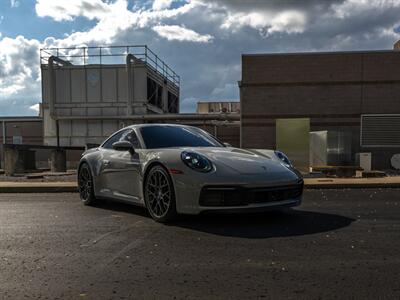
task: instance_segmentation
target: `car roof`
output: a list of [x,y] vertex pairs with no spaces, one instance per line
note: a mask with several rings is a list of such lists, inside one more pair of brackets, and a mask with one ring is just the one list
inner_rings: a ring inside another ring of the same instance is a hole
[[144,124],[136,124],[125,127],[126,128],[140,128],[145,127],[158,126],[163,127],[161,126],[166,126],[183,127],[188,127],[192,128],[193,126],[179,124],[163,123],[148,123]]

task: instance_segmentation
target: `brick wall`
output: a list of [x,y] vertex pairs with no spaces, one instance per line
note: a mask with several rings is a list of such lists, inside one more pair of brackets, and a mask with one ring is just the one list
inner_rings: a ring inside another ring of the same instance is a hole
[[240,84],[241,106],[242,113],[241,122],[241,139],[242,147],[249,148],[275,148],[275,118],[299,118],[306,117],[310,118],[311,131],[322,130],[342,130],[351,131],[353,135],[353,152],[365,151],[373,153],[373,168],[390,168],[390,158],[393,152],[400,153],[400,149],[362,149],[359,144],[360,132],[360,120],[361,114],[389,114],[400,113],[400,52],[396,51],[319,53],[291,54],[242,55],[242,80]]

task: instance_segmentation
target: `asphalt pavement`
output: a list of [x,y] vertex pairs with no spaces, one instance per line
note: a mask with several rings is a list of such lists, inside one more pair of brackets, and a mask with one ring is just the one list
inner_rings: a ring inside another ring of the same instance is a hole
[[0,194],[0,299],[263,299],[400,299],[400,189],[346,189],[341,190],[306,190],[302,206],[288,211],[250,215],[222,215],[186,216],[169,225],[158,224],[151,220],[142,208],[106,201],[94,207],[82,206],[76,193],[44,194]]

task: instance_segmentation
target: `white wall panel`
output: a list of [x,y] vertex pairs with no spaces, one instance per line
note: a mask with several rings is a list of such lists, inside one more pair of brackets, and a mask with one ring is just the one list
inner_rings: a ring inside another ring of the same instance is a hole
[[86,102],[86,98],[85,79],[85,70],[83,69],[72,69],[71,72],[71,102]]
[[87,82],[87,98],[88,102],[101,102],[101,74],[100,69],[88,68],[87,69],[87,76],[86,74]]
[[113,133],[118,130],[118,121],[103,121],[103,136],[109,136]]
[[88,123],[88,136],[91,137],[101,137],[102,135],[102,126],[101,121],[95,120],[89,120]]
[[118,87],[118,102],[126,102],[128,97],[127,82],[127,73],[125,68],[118,68],[118,83],[117,81]]
[[68,69],[57,69],[55,70],[56,86],[56,103],[68,103],[71,101],[70,88],[70,70]]
[[116,82],[117,75],[117,71],[114,67],[113,69],[109,68],[105,68],[103,69],[102,70],[102,98],[103,102],[116,102],[117,96],[117,80]]
[[77,137],[86,136],[87,134],[87,122],[83,120],[73,120],[72,123],[72,135],[73,137]]

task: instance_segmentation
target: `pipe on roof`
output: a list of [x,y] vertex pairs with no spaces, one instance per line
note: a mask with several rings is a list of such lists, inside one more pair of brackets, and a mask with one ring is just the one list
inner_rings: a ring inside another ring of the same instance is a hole
[[61,120],[123,120],[146,121],[169,121],[167,120],[182,121],[186,120],[190,121],[192,120],[205,121],[240,121],[240,114],[151,114],[149,115],[140,115],[118,116],[59,116],[58,119]]

